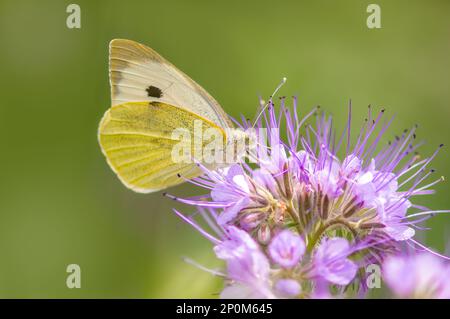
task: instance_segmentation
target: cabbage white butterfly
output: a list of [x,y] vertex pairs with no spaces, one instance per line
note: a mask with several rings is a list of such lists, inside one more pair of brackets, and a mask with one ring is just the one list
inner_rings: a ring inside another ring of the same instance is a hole
[[217,101],[195,82],[149,47],[130,40],[115,39],[110,42],[109,51],[109,67],[112,107],[106,111],[99,125],[98,134],[99,143],[109,165],[125,186],[137,192],[149,193],[182,183],[184,179],[178,177],[193,178],[199,176],[202,172],[195,162],[185,163],[175,162],[171,156],[172,148],[180,141],[173,139],[172,132],[178,128],[182,128],[192,132],[196,121],[201,121],[204,128],[216,129],[227,142],[227,130],[234,126]]

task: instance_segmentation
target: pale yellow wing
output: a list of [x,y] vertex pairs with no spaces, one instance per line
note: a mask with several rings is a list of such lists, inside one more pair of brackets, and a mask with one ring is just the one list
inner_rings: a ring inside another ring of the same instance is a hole
[[178,106],[199,115],[224,128],[233,127],[232,123],[217,101],[207,93],[204,89],[149,47],[130,40],[116,39],[110,42],[110,54],[109,63],[112,105],[120,104],[132,101],[156,101]]
[[[182,183],[184,179],[179,177],[179,173],[185,178],[192,178],[200,175],[201,171],[194,161],[181,163],[173,160],[172,151],[175,145],[180,143],[180,139],[174,139],[172,132],[176,129],[182,128],[189,132],[194,132],[194,121],[201,121],[203,129],[213,128],[219,130],[225,141],[225,134],[223,130],[210,121],[187,110],[169,104],[158,102],[128,102],[118,105],[112,106],[105,114],[100,122],[98,134],[99,143],[108,163],[125,186],[137,192],[149,193]],[[192,133],[192,154],[194,154],[193,148],[195,141],[195,137]]]

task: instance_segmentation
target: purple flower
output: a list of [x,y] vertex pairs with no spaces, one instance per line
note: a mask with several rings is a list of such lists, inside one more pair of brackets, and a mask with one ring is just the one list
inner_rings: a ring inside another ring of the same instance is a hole
[[[215,245],[216,256],[226,262],[225,287],[221,294],[222,298],[323,297],[359,297],[365,291],[363,285],[355,277],[358,270],[400,251],[407,245],[420,248],[416,251],[430,250],[413,239],[416,231],[422,229],[420,224],[436,213],[448,213],[448,210],[433,211],[415,203],[415,197],[434,193],[432,187],[443,179],[428,181],[435,171],[427,168],[442,146],[429,157],[421,158],[416,153],[420,144],[415,144],[416,128],[407,130],[386,145],[380,144],[392,120],[383,122],[384,110],[375,115],[369,107],[367,118],[352,144],[351,111],[349,106],[348,122],[344,131],[338,134],[333,129],[332,119],[315,109],[302,118],[299,114],[296,97],[291,108],[285,105],[285,99],[281,98],[279,112],[272,101],[254,124],[246,120],[236,124],[241,131],[254,128],[258,143],[247,149],[249,163],[243,160],[226,167],[211,169],[198,163],[205,173],[189,182],[206,190],[204,195],[191,198],[170,198],[195,207],[199,212],[194,219],[177,213]],[[402,273],[404,284],[400,295],[416,294],[415,288],[410,288],[409,281],[417,287],[417,278],[426,278],[422,275],[409,276]],[[446,288],[432,290],[439,296],[445,295]],[[355,289],[344,289],[353,282]],[[358,262],[351,260],[357,251]],[[333,285],[343,286],[336,289],[327,289]],[[280,132],[280,127],[287,127],[285,132]],[[246,136],[242,131],[234,136]],[[388,271],[394,274],[397,266]],[[197,216],[204,218],[200,224]],[[428,263],[420,262],[420,268]]]
[[314,299],[329,299],[333,298],[333,294],[332,296],[330,292],[329,284],[327,281],[320,277],[319,277],[314,280],[314,284],[315,288],[311,297]]
[[250,200],[249,196],[250,192],[247,180],[243,170],[240,165],[234,165],[229,168],[224,169],[224,181],[215,185],[211,192],[211,198],[218,203],[224,203],[224,208],[218,220],[219,224],[225,224],[234,219],[241,210],[249,206]]
[[269,246],[269,253],[273,261],[279,265],[285,268],[290,268],[298,264],[300,260],[305,252],[306,247],[304,242],[300,236],[296,234],[289,230],[283,230],[272,240]]
[[310,179],[312,188],[318,191],[323,195],[327,196],[329,198],[336,198],[344,192],[340,186],[337,171],[333,169],[332,170],[324,169],[316,172],[310,176]]
[[255,298],[271,298],[272,294],[269,287],[269,277],[270,265],[265,255],[260,250],[256,242],[244,231],[232,226],[226,228],[227,238],[213,248],[218,258],[225,260],[227,264],[227,273],[229,278],[236,283],[226,288],[222,294],[223,297],[230,298],[230,292],[237,294],[241,297],[245,296]]
[[[398,242],[411,240],[415,234],[414,226],[431,216],[435,212],[411,203],[414,196],[434,193],[430,188],[442,179],[421,186],[423,182],[435,172],[425,170],[437,153],[421,160],[415,153],[419,145],[414,145],[416,127],[407,131],[383,148],[379,144],[390,123],[382,124],[384,109],[375,116],[370,107],[367,119],[354,145],[350,144],[351,126],[351,107],[346,129],[337,140],[331,119],[323,114],[317,115],[315,128],[311,125],[301,126],[316,110],[308,114],[303,119],[299,118],[295,98],[293,108],[286,107],[282,98],[279,115],[275,112],[273,102],[256,124],[257,141],[264,141],[263,135],[268,137],[267,146],[261,142],[248,150],[250,158],[256,161],[253,167],[242,162],[227,168],[214,171],[203,167],[206,175],[191,182],[210,190],[209,194],[198,199],[177,199],[182,202],[216,210],[219,225],[231,224],[240,226],[267,240],[271,237],[267,230],[274,231],[288,223],[298,224],[299,229],[336,221],[344,223],[349,230],[360,238],[387,236],[391,239],[390,246],[396,246]],[[280,124],[283,119],[287,129],[287,143],[281,140]],[[254,126],[245,121],[238,129],[244,130]],[[340,153],[345,153],[342,162],[339,158]]]
[[358,268],[356,264],[348,259],[349,254],[351,254],[351,250],[347,240],[340,238],[332,238],[323,241],[317,249],[314,256],[314,268],[313,273],[317,276],[322,278],[332,283],[340,285],[347,285],[355,276]]
[[371,163],[366,171],[361,171],[357,173],[352,181],[355,195],[364,203],[364,207],[373,208],[377,211],[378,221],[385,225],[384,231],[395,240],[400,241],[407,240],[414,236],[415,231],[404,223],[404,219],[408,210],[411,206],[410,201],[403,196],[398,190],[398,183],[395,174],[391,173],[381,173],[375,169],[375,161],[373,158]]
[[301,287],[297,280],[290,279],[281,279],[276,282],[275,288],[277,293],[283,297],[292,297],[298,295],[301,291]]
[[341,174],[345,177],[350,179],[353,178],[359,174],[362,168],[362,161],[356,156],[352,154],[349,154],[344,160],[341,167]]
[[410,256],[391,256],[383,263],[383,277],[389,287],[398,297],[405,298],[429,298],[450,299],[450,265],[446,264],[439,258],[428,253],[422,253]]

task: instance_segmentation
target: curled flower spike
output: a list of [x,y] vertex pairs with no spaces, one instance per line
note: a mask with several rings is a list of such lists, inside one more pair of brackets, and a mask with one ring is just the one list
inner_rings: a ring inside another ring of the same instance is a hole
[[272,99],[253,126],[246,120],[238,124],[240,130],[250,130],[257,142],[247,149],[247,160],[214,170],[199,165],[204,171],[204,175],[189,182],[208,191],[202,197],[176,199],[181,202],[196,207],[213,233],[208,232],[196,221],[180,214],[182,218],[197,229],[214,244],[217,257],[224,260],[227,266],[226,285],[221,297],[299,298],[360,296],[365,290],[363,274],[366,266],[377,263],[405,249],[408,244],[420,250],[430,250],[415,240],[414,236],[421,228],[420,224],[436,213],[448,213],[448,210],[433,211],[414,203],[416,197],[433,194],[432,187],[443,179],[431,179],[435,171],[428,168],[442,145],[429,157],[422,158],[416,151],[422,143],[415,143],[417,126],[405,131],[383,146],[382,140],[393,119],[384,120],[385,110],[375,114],[369,106],[367,118],[352,144],[351,105],[345,130],[339,134],[334,131],[332,119],[316,108],[301,119],[295,97],[291,108],[286,106],[286,99],[282,98],[277,112]]

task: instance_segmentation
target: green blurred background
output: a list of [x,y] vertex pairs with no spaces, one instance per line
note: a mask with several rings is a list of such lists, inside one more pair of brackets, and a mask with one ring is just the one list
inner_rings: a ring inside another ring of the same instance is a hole
[[[124,188],[106,164],[96,141],[97,123],[110,104],[107,63],[109,40],[119,37],[139,41],[152,47],[206,88],[222,105],[229,114],[236,116],[242,113],[249,117],[255,114],[258,93],[268,97],[283,76],[288,76],[288,82],[282,90],[283,95],[299,94],[302,110],[306,111],[318,104],[333,115],[342,128],[349,98],[353,100],[356,127],[364,117],[368,104],[385,108],[396,116],[391,135],[417,123],[421,124],[418,135],[428,142],[422,149],[422,153],[429,154],[441,143],[450,144],[450,1],[376,1],[381,7],[382,29],[368,29],[366,8],[370,1],[172,1],[76,1],[81,7],[81,29],[67,29],[66,24],[68,1],[10,1],[0,0],[0,137],[1,141],[0,206],[0,297],[119,297],[156,298],[183,297],[216,297],[221,288],[221,281],[182,261],[182,257],[187,256],[209,267],[220,266],[211,250],[211,245],[172,213],[173,202],[162,197],[160,193],[145,195],[136,194]],[[450,225],[447,217],[441,214],[427,224],[434,229],[421,239],[442,252],[448,242]],[[438,185],[436,196],[421,201],[435,208],[450,208],[449,183]],[[80,264],[82,272],[82,289],[66,288],[66,266],[72,263]],[[441,175],[450,176],[450,151],[445,149],[433,163]],[[170,190],[176,194],[199,193],[191,187],[181,186]]]

